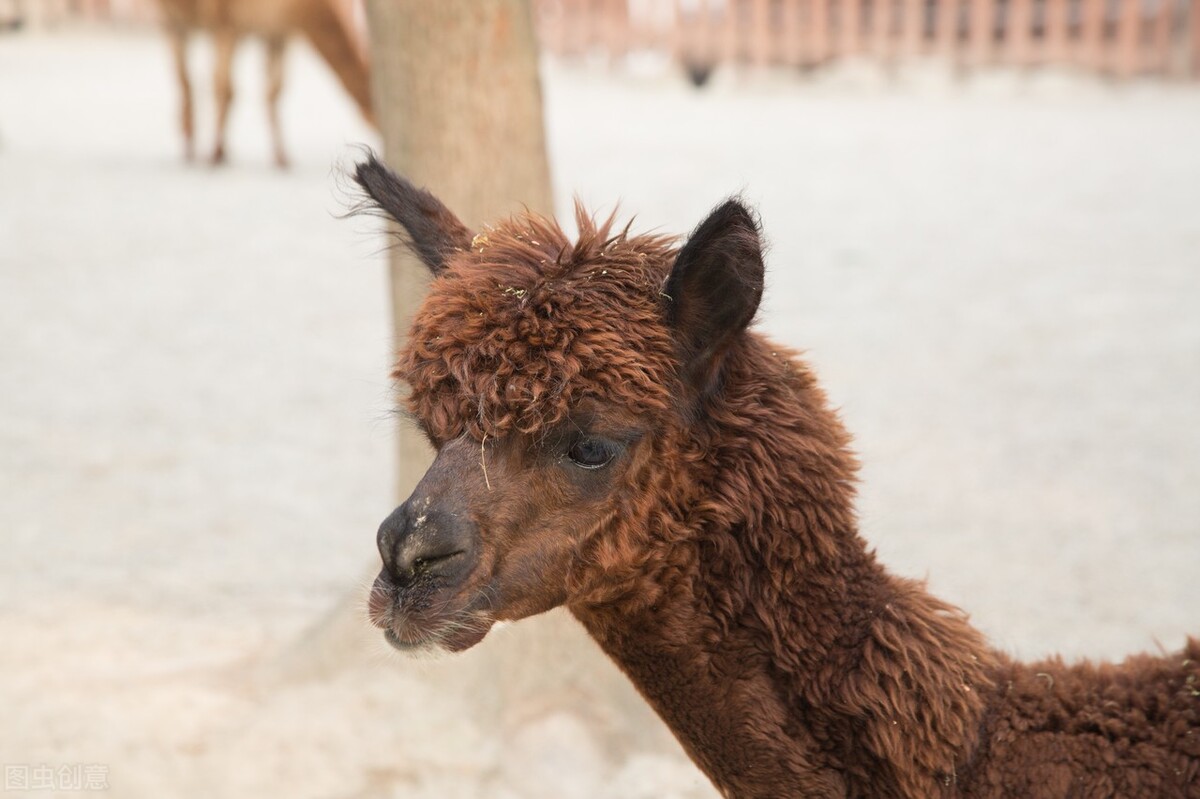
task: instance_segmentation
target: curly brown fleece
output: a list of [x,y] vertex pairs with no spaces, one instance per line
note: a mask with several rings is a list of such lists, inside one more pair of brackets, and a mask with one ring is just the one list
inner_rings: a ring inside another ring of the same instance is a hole
[[[428,263],[436,275],[395,374],[411,385],[410,409],[437,447],[472,439],[479,454],[494,441],[495,466],[517,490],[456,480],[486,547],[557,547],[552,532],[489,534],[490,530],[556,530],[574,549],[562,575],[547,557],[536,573],[550,605],[564,602],[660,714],[701,769],[729,797],[1200,797],[1200,640],[1167,657],[1135,656],[1120,664],[1017,663],[989,648],[961,611],[927,594],[922,584],[887,574],[858,532],[853,505],[857,465],[845,429],[799,356],[746,328],[762,294],[762,261],[757,222],[733,200],[716,210],[679,250],[662,237],[634,236],[578,212],[579,238],[574,243],[551,221],[521,215],[473,237],[447,222],[445,245]],[[587,484],[587,507],[572,510],[570,490],[551,469],[520,458],[564,423],[594,425],[595,417],[640,431],[610,482]],[[412,234],[445,210],[439,205],[418,220],[382,191],[418,192],[374,161],[360,166],[359,183]],[[525,616],[497,604],[488,610],[496,618]]]

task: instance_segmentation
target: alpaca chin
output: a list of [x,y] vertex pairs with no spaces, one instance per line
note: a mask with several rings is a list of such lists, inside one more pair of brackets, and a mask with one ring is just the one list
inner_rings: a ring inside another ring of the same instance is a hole
[[431,639],[418,644],[405,643],[389,630],[384,632],[383,639],[387,643],[387,647],[384,651],[394,657],[410,660],[438,660],[453,654],[438,646]]
[[384,638],[392,648],[404,654],[418,657],[448,653],[459,653],[471,648],[483,640],[491,629],[493,623],[489,620],[474,620],[468,627],[457,627],[452,624],[443,630],[434,630],[427,634],[423,634],[413,640],[403,637],[391,626],[384,629]]

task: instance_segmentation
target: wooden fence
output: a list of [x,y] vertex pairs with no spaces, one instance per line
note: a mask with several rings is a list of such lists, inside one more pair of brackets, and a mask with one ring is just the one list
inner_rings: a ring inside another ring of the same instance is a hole
[[920,56],[937,56],[967,68],[995,64],[1025,67],[1049,64],[1070,65],[1119,77],[1147,74],[1200,77],[1200,0],[642,0],[537,0],[536,6],[543,47],[563,57],[597,54],[619,57],[633,50],[662,51],[700,73],[719,64],[814,67],[847,57],[867,57],[891,63]]
[[[848,57],[865,57],[891,64],[925,55],[947,59],[959,67],[1068,65],[1122,78],[1145,75],[1200,78],[1200,0],[532,0],[540,39],[545,50],[563,58],[599,56],[615,64],[634,51],[661,53],[684,65],[698,81],[720,64],[812,68]],[[8,5],[37,24],[79,18],[143,24],[156,17],[153,0],[7,0]],[[348,18],[363,26],[362,0],[335,0]]]

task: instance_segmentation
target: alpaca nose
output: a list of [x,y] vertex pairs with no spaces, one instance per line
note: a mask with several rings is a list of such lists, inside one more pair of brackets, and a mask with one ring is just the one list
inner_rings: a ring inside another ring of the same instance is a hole
[[429,500],[417,503],[418,507],[410,500],[397,508],[380,526],[377,536],[377,542],[385,570],[399,585],[406,585],[423,576],[449,577],[455,574],[467,551],[467,544],[454,530],[451,521],[436,511],[429,508]]

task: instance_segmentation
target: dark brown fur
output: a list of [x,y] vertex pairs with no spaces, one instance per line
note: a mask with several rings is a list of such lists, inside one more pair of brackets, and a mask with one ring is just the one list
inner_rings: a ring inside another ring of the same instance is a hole
[[[854,509],[855,462],[846,433],[811,372],[795,354],[746,329],[762,289],[757,227],[740,205],[728,202],[700,227],[681,251],[663,237],[634,236],[578,212],[579,238],[572,243],[552,221],[522,215],[474,236],[448,226],[451,249],[429,262],[436,275],[395,373],[411,386],[410,409],[440,454],[410,500],[379,531],[385,566],[372,597],[372,617],[402,649],[434,642],[458,650],[479,641],[492,623],[566,605],[641,691],[720,791],[733,797],[1200,797],[1200,641],[1168,657],[1137,656],[1120,665],[1018,664],[989,648],[961,611],[927,594],[921,584],[887,574],[858,532]],[[622,442],[610,464],[581,471],[570,443],[598,438]],[[373,161],[360,167],[360,182],[388,180],[401,195],[417,191]],[[375,199],[412,232],[403,205],[376,191]]]

